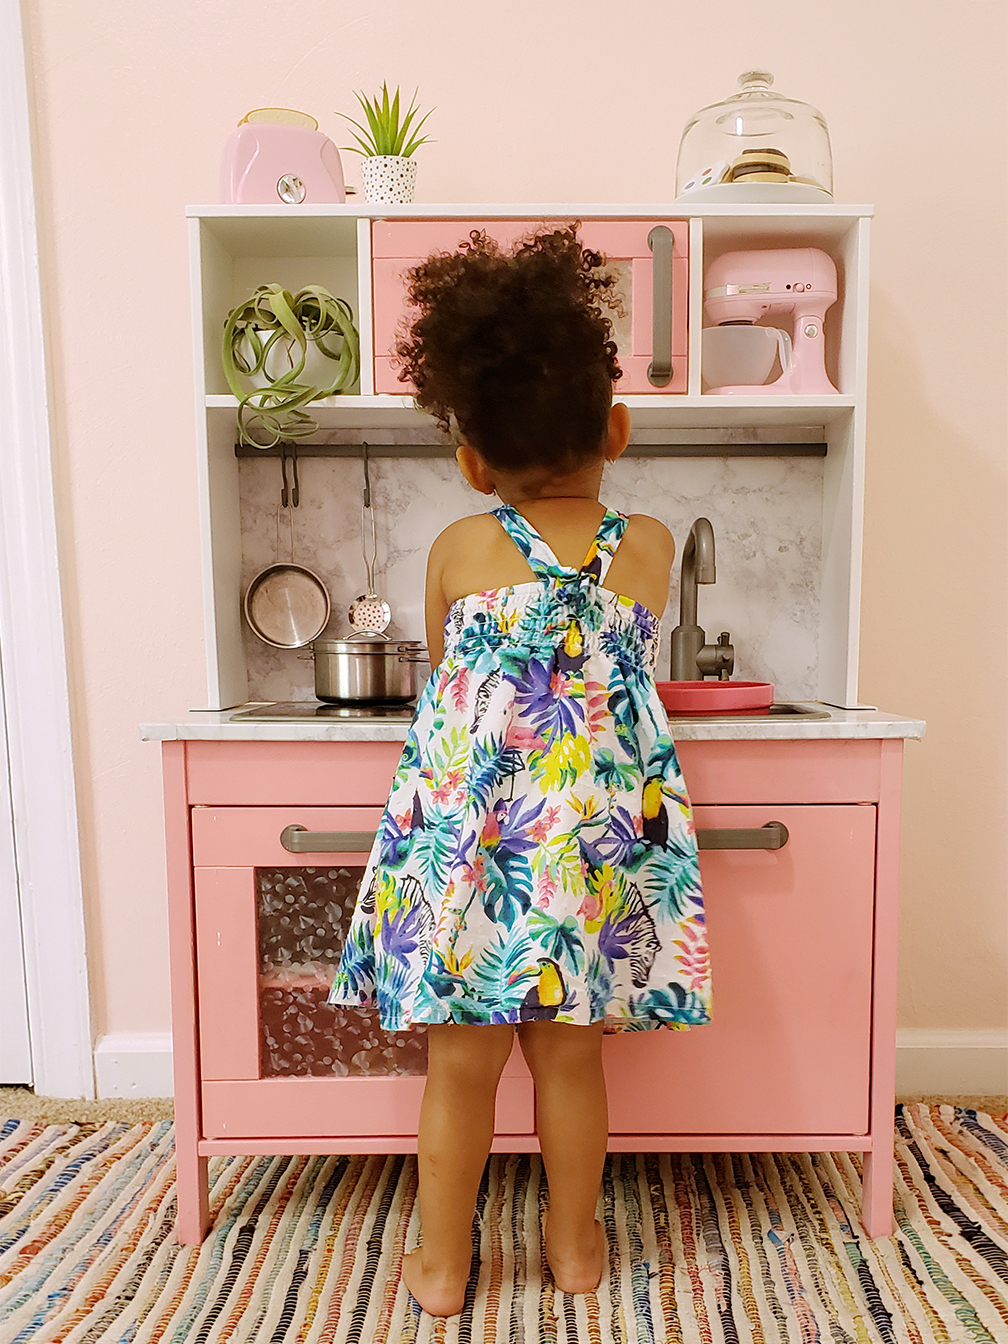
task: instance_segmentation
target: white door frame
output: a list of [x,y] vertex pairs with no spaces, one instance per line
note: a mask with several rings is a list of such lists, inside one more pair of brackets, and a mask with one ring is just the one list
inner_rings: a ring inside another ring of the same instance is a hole
[[31,130],[20,0],[0,0],[0,455],[0,663],[7,728],[15,851],[23,928],[34,1090],[42,1096],[94,1097],[94,1078],[70,712],[58,559],[44,337],[32,167]]

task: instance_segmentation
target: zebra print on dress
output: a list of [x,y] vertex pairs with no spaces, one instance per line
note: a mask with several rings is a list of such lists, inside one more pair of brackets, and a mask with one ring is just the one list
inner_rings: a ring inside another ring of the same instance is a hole
[[999,1344],[1008,1338],[1008,1118],[950,1105],[896,1107],[895,1235],[870,1242],[860,1227],[860,1154],[611,1154],[606,1161],[599,1213],[608,1241],[608,1266],[597,1292],[574,1296],[555,1291],[543,1254],[540,1231],[549,1191],[539,1154],[492,1155],[482,1176],[473,1228],[473,1261],[462,1314],[446,1321],[424,1314],[400,1282],[402,1258],[419,1240],[416,1156],[236,1157],[210,1160],[212,1229],[201,1248],[179,1247],[174,1240],[174,1159],[170,1124],[47,1125],[14,1119],[0,1123],[0,1335],[6,1344],[101,1343],[220,1344],[224,1341],[312,1344],[687,1344]]

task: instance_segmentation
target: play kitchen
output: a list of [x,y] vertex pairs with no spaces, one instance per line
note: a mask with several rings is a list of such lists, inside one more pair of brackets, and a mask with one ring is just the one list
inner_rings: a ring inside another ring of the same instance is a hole
[[[656,166],[656,204],[570,207],[276,203],[190,207],[207,677],[204,706],[143,725],[144,737],[162,742],[171,940],[179,1240],[198,1243],[208,1227],[207,1160],[215,1154],[415,1152],[426,1062],[424,1033],[384,1034],[373,1010],[330,1007],[325,996],[425,675],[423,596],[426,551],[445,525],[486,505],[461,482],[451,452],[395,376],[393,337],[404,312],[406,267],[435,247],[453,247],[479,227],[505,243],[552,220],[573,218],[621,277],[614,329],[634,438],[602,483],[607,504],[660,517],[677,537],[678,559],[662,633],[659,673],[696,819],[714,988],[713,1020],[700,1031],[618,1033],[603,1040],[612,1151],[860,1151],[863,1163],[862,1223],[871,1237],[890,1233],[902,742],[922,736],[924,724],[863,705],[857,687],[865,437],[869,207],[834,203],[827,127],[814,107],[775,94],[770,75],[749,73],[736,94],[697,113],[684,130],[675,177]],[[493,1149],[513,1153],[537,1148],[533,1081],[519,1051],[505,1067],[496,1104]],[[230,361],[220,342],[230,321]]]
[[[610,475],[614,503],[629,513],[665,501],[664,519],[683,546],[696,520],[707,517],[722,550],[722,579],[710,605],[711,618],[735,630],[732,670],[685,665],[672,654],[675,593],[663,623],[661,666],[675,688],[664,695],[670,712],[770,711],[767,694],[784,704],[857,705],[849,581],[861,483],[837,468],[860,455],[858,331],[864,324],[868,213],[833,206],[828,132],[817,109],[775,93],[771,75],[750,71],[736,94],[692,117],[680,143],[675,210],[580,210],[581,235],[620,280],[611,314],[622,376],[616,394],[631,406],[636,430],[631,453]],[[485,230],[505,248],[531,229],[570,217],[509,209],[459,216],[446,209],[325,207],[304,202],[254,233],[226,210],[206,210],[193,221],[209,287],[218,243],[234,258],[228,284],[204,291],[225,325],[223,381],[238,403],[237,482],[242,585],[254,591],[256,556],[275,517],[263,507],[276,453],[311,473],[310,521],[299,529],[299,562],[326,586],[332,611],[325,629],[271,645],[248,619],[236,644],[233,616],[214,610],[218,671],[209,702],[265,715],[265,705],[401,705],[415,699],[423,683],[422,578],[426,547],[443,526],[474,507],[472,496],[438,473],[451,450],[423,427],[397,374],[393,345],[405,311],[407,268],[432,250],[459,247],[474,230]],[[358,489],[353,457],[363,464],[363,489],[370,500],[367,442],[373,434],[386,442],[374,457],[376,510],[368,510],[364,580],[372,592],[378,575],[398,618],[374,632],[349,625],[344,614],[358,560],[347,508]],[[209,438],[219,440],[228,412],[210,338],[203,347]],[[691,704],[689,682],[718,681]],[[229,283],[235,306],[220,312]]]

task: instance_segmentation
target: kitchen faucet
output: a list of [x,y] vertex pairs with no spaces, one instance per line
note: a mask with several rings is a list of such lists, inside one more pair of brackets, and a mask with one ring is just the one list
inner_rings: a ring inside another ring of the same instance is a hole
[[697,584],[713,584],[716,580],[714,532],[710,521],[703,517],[694,520],[683,550],[681,567],[679,624],[671,634],[671,679],[677,681],[702,679],[708,676],[716,676],[721,680],[729,680],[734,667],[734,650],[727,631],[721,633],[716,644],[706,644],[704,630],[697,624],[698,602]]

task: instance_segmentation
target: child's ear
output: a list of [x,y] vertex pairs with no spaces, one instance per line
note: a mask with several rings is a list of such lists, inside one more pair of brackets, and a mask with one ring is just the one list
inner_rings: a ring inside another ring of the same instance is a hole
[[469,444],[460,444],[456,449],[455,457],[461,473],[470,486],[480,493],[491,496],[495,493],[494,483],[486,463],[482,457]]
[[628,445],[631,427],[631,419],[629,410],[624,403],[614,402],[611,406],[605,456],[607,461],[614,462],[622,455]]

